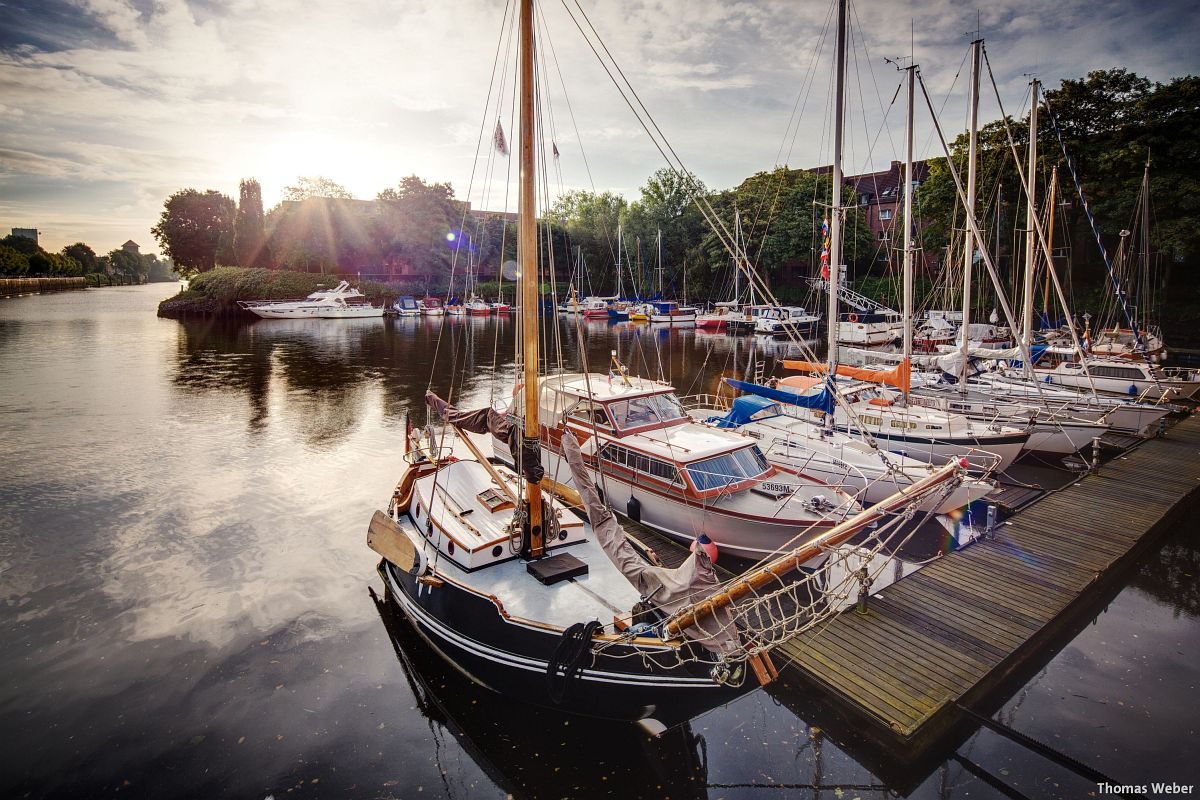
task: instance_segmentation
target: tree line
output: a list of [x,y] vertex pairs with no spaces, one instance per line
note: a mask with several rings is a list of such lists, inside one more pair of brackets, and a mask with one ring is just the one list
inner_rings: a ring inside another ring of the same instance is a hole
[[0,275],[23,277],[84,277],[111,274],[124,282],[141,283],[148,281],[175,280],[174,265],[168,260],[160,259],[154,254],[137,254],[117,247],[105,255],[98,255],[87,243],[77,242],[66,246],[59,252],[46,251],[32,238],[11,234],[0,240]]
[[[356,201],[344,187],[326,178],[303,178],[285,190],[283,202],[264,214],[259,183],[243,180],[238,202],[216,191],[183,190],[169,197],[153,235],[181,269],[196,272],[222,264],[328,272],[415,275],[444,286],[453,264],[473,259],[490,276],[515,253],[513,227],[507,219],[468,215],[449,185],[409,176],[369,201]],[[692,297],[720,295],[731,284],[730,256],[699,208],[702,199],[732,232],[735,213],[740,217],[742,243],[759,273],[785,296],[817,272],[831,187],[828,170],[779,168],[754,174],[730,189],[710,190],[693,177],[662,169],[649,176],[632,202],[612,192],[572,191],[543,211],[543,253],[552,253],[557,273],[565,275],[581,260],[596,292],[612,291],[619,254],[625,290],[651,293],[657,286],[660,263],[665,284],[678,294],[685,279]],[[1200,79],[1190,75],[1159,84],[1119,69],[1093,72],[1046,92],[1058,130],[1045,121],[1040,129],[1039,191],[1044,194],[1051,169],[1059,166],[1060,243],[1071,243],[1076,285],[1102,285],[1103,268],[1080,202],[1069,202],[1073,189],[1057,139],[1060,134],[1088,191],[1090,206],[1111,249],[1133,210],[1147,153],[1152,163],[1151,192],[1155,199],[1151,240],[1158,253],[1189,281],[1192,271],[1177,269],[1194,261],[1200,248]],[[1025,207],[1002,120],[984,125],[980,135],[980,218],[994,255],[1014,268]],[[916,191],[917,226],[926,264],[938,264],[964,226],[946,159],[930,159],[928,177]],[[895,242],[874,240],[853,188],[843,188],[846,223],[844,258],[854,276],[887,275],[896,268]],[[1028,134],[1027,118],[1008,121],[1022,157]],[[951,145],[954,161],[965,161],[966,137],[962,135]]]

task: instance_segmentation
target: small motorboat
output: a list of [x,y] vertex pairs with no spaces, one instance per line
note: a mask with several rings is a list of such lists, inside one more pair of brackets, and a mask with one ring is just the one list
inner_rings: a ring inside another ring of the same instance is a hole
[[398,298],[392,305],[392,309],[398,316],[420,316],[422,310],[413,296],[404,295]]

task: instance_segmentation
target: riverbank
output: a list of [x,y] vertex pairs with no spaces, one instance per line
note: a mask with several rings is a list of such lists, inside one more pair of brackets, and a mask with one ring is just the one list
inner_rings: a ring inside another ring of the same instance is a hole
[[23,277],[21,278],[0,278],[0,296],[9,296],[54,291],[81,289],[87,288],[87,280],[83,277]]
[[[218,267],[192,279],[180,293],[161,302],[158,308],[158,316],[177,319],[194,316],[254,317],[237,305],[240,300],[282,300],[303,298],[320,288],[336,286],[342,276],[254,268]],[[375,305],[392,303],[403,292],[402,287],[376,282],[366,281],[353,284]]]

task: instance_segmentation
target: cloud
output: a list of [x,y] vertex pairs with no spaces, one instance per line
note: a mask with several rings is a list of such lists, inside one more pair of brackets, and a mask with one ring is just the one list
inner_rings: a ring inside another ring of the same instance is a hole
[[[0,36],[0,177],[6,197],[4,223],[35,224],[53,196],[58,218],[92,219],[113,208],[129,208],[131,229],[95,244],[102,250],[128,239],[145,240],[166,195],[185,185],[234,193],[241,177],[259,178],[268,204],[299,174],[326,174],[367,197],[412,172],[466,191],[481,123],[488,134],[499,116],[512,136],[512,25],[503,4],[482,0],[368,0],[350,5],[332,0],[228,0],[48,0],[38,3],[17,1],[11,17],[17,24]],[[597,31],[685,161],[710,187],[728,186],[771,164],[795,136],[789,160],[799,166],[828,161],[832,3],[633,0],[619,3],[579,0]],[[1115,0],[997,0],[984,9],[979,21],[1009,110],[1019,106],[1031,70],[1050,83],[1120,64],[1159,80],[1194,70],[1198,20],[1180,0],[1150,6]],[[852,6],[850,164],[865,169],[896,157],[900,116],[888,103],[899,77],[882,59],[915,51],[950,136],[962,125],[966,76],[960,68],[975,14],[948,0],[896,3],[862,0]],[[550,100],[564,186],[589,186],[581,146],[599,188],[638,186],[661,161],[560,4],[541,5],[543,87]],[[502,107],[483,109],[502,30],[494,97],[504,85]],[[804,96],[800,124],[789,132],[788,119],[798,95]],[[918,140],[929,143],[929,123],[919,124]],[[70,242],[84,234],[63,232]]]

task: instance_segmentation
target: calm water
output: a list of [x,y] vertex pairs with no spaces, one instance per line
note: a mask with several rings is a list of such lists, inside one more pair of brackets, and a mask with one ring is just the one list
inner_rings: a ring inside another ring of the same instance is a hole
[[[445,392],[455,371],[463,376],[463,402],[484,401],[511,386],[512,322],[465,319],[435,353],[436,327],[421,320],[271,321],[242,325],[158,320],[154,307],[175,285],[157,285],[0,300],[0,742],[0,796],[296,797],[818,797],[852,800],[897,793],[921,797],[1004,797],[996,782],[1029,797],[1083,797],[1096,786],[988,731],[975,733],[923,766],[867,746],[803,694],[782,688],[752,693],[652,742],[629,726],[590,723],[506,703],[473,687],[442,667],[372,595],[382,586],[363,536],[371,511],[384,503],[399,474],[405,410],[420,401],[435,362],[434,388]],[[1191,517],[1134,573],[1109,605],[1002,706],[998,718],[1125,783],[1199,782],[1196,696],[1200,675],[1200,517]],[[748,343],[690,332],[654,334],[601,325],[588,328],[590,365],[602,373],[614,347],[630,366],[656,365],[683,390],[712,391],[719,376],[745,367]],[[563,352],[576,350],[566,330]]]

